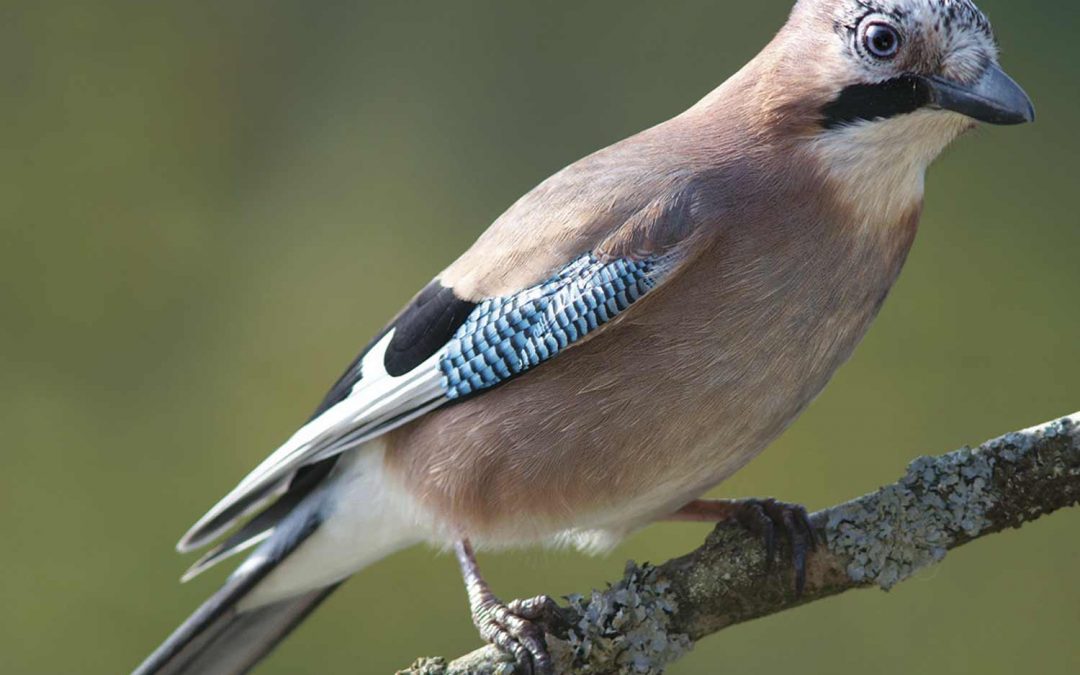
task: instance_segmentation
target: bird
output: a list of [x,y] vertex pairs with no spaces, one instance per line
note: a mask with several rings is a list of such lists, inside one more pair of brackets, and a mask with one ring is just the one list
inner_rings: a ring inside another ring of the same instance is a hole
[[748,64],[681,114],[566,166],[519,199],[405,306],[350,364],[309,419],[191,528],[177,545],[182,553],[213,545],[185,575],[185,580],[234,555],[247,554],[221,587],[134,671],[138,675],[191,673],[225,675],[249,671],[350,575],[409,546],[427,544],[456,555],[480,638],[506,651],[521,673],[552,673],[541,622],[553,603],[546,596],[503,603],[483,578],[475,552],[531,546],[573,546],[585,552],[607,551],[628,534],[658,521],[739,521],[770,538],[781,531],[795,550],[794,583],[800,588],[816,541],[804,508],[771,499],[705,500],[703,496],[757,456],[799,416],[858,345],[896,281],[917,233],[927,167],[950,143],[981,123],[1010,126],[1035,120],[1032,99],[1001,69],[998,44],[988,18],[969,0],[798,0],[778,33]]

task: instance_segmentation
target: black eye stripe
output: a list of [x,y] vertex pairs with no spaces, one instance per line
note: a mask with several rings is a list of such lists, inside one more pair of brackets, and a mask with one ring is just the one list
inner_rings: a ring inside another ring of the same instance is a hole
[[930,91],[920,78],[905,76],[874,84],[859,84],[849,86],[842,90],[838,97],[824,107],[822,125],[826,130],[861,121],[886,119],[916,111],[930,102]]

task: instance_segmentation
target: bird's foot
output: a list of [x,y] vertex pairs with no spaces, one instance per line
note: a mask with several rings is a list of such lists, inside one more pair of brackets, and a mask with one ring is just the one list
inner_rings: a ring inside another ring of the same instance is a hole
[[483,639],[513,657],[518,671],[526,675],[551,675],[554,671],[552,660],[547,648],[544,628],[546,621],[555,611],[556,605],[549,596],[539,596],[526,600],[515,600],[505,605],[493,597],[473,610],[473,621]]
[[480,574],[472,547],[466,539],[455,543],[455,549],[462,571],[469,597],[472,619],[483,640],[493,645],[514,658],[517,672],[523,675],[553,675],[554,668],[545,637],[545,626],[551,625],[558,612],[558,605],[549,596],[539,596],[525,600],[515,600],[508,604],[502,603],[493,593]]
[[805,587],[807,556],[817,547],[817,537],[805,507],[768,498],[764,499],[723,500],[697,500],[688,504],[674,514],[673,519],[685,521],[708,522],[738,522],[750,531],[762,537],[766,551],[766,565],[770,569],[777,556],[777,529],[783,530],[791,544],[795,571],[795,588],[797,596],[801,596]]

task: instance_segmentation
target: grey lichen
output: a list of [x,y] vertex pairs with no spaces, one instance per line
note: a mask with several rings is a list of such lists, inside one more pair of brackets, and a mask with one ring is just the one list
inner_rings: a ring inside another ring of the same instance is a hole
[[406,669],[397,671],[396,675],[513,675],[517,672],[510,656],[489,648],[484,650],[479,650],[450,664],[443,657],[425,657],[418,659]]
[[445,658],[439,657],[421,657],[406,669],[397,671],[397,675],[445,675],[447,671],[447,663]]
[[[1077,463],[1077,415],[991,440],[976,450],[967,448],[939,457],[922,457],[911,463],[904,478],[868,496],[830,510],[826,527],[829,549],[849,561],[846,572],[855,583],[876,583],[886,590],[927,565],[940,561],[954,544],[974,538],[990,526],[1017,525],[1061,506],[1059,498],[1046,503],[1039,493],[1045,493],[1057,481],[1065,494],[1070,492],[1069,480],[1080,473]],[[995,483],[995,466],[1009,466],[1001,475],[1001,483]],[[998,506],[1003,508],[995,515],[1003,522],[994,523],[989,516]],[[1003,492],[1010,496],[1005,502],[998,504]]]
[[849,560],[847,572],[853,581],[875,583],[887,590],[921,568],[940,561],[958,536],[975,537],[990,523],[986,515],[995,504],[996,494],[992,485],[994,458],[991,454],[965,448],[940,457],[921,457],[910,464],[903,479],[871,495],[830,511],[827,526],[829,549]]
[[1006,462],[1018,463],[1027,459],[1040,444],[1062,440],[1074,452],[1053,454],[1055,466],[1058,470],[1065,470],[1069,460],[1075,457],[1075,446],[1071,443],[1073,435],[1077,434],[1077,420],[1078,416],[1066,417],[1025,431],[1013,432],[987,442],[984,447]]
[[1062,504],[1074,504],[1080,501],[1080,488],[1075,480],[1080,476],[1080,415],[1075,415],[1025,431],[1011,433],[987,443],[983,448],[998,458],[999,488],[1010,495],[1010,499],[1000,505],[994,517],[1000,526],[1017,527],[1028,521],[1050,512]]
[[571,628],[565,641],[548,637],[553,651],[564,672],[585,673],[620,673],[640,675],[657,675],[663,672],[665,666],[679,658],[692,648],[692,643],[686,635],[669,633],[670,617],[677,609],[668,582],[659,577],[655,568],[646,564],[639,568],[631,561],[627,566],[624,579],[605,592],[594,591],[588,599],[578,595],[569,596],[570,607],[581,617]]

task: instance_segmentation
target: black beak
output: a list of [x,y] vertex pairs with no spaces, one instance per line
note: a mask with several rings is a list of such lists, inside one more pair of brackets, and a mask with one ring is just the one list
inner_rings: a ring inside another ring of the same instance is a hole
[[929,89],[931,107],[953,111],[983,122],[999,125],[1011,125],[1032,122],[1036,118],[1033,104],[1022,88],[998,66],[991,64],[980,78],[971,85],[964,85],[937,77],[928,77],[924,79]]

